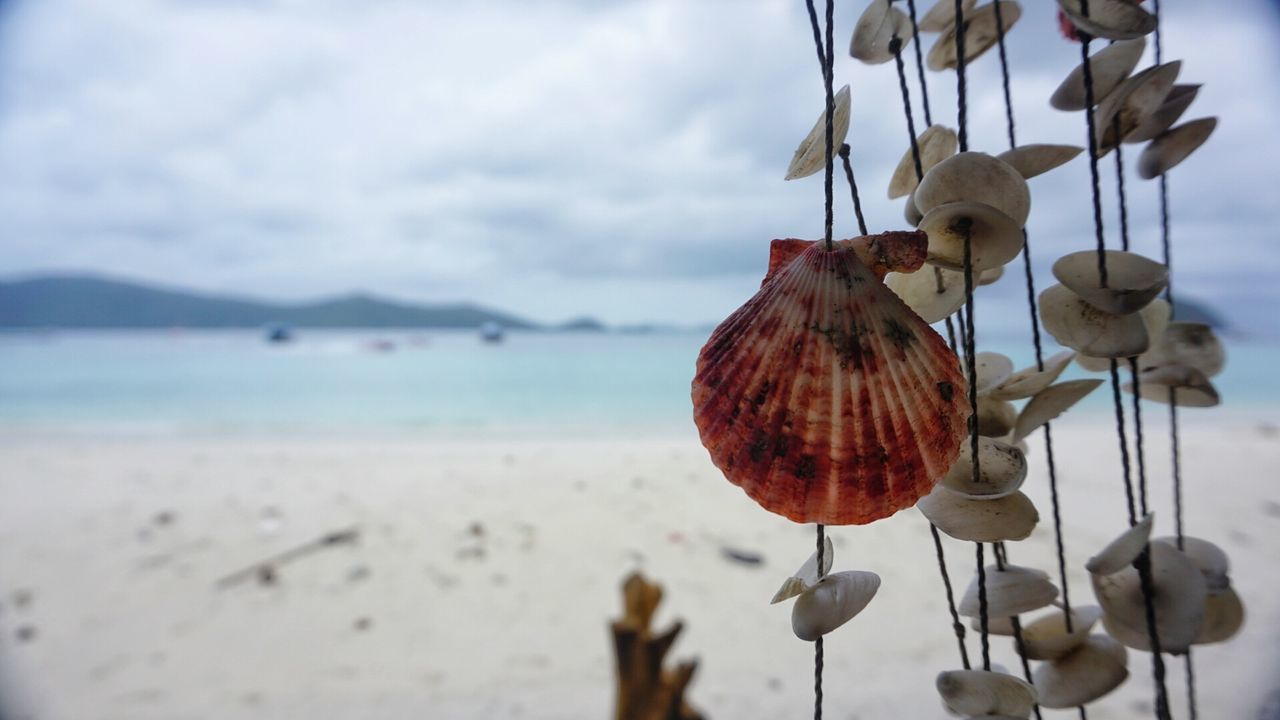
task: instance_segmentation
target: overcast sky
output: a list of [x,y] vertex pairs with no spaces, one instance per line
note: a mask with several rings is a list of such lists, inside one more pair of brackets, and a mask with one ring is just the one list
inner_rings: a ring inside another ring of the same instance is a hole
[[[822,110],[822,89],[802,0],[579,2],[380,0],[128,0],[12,0],[0,6],[0,275],[79,271],[275,298],[303,298],[358,289],[423,301],[472,300],[550,322],[588,313],[612,322],[712,322],[726,315],[758,286],[770,237],[818,237],[822,222],[821,178],[782,182],[791,153]],[[1257,0],[1164,0],[1166,59],[1184,59],[1180,82],[1205,83],[1186,118],[1216,115],[1221,121],[1211,141],[1172,173],[1176,284],[1183,293],[1210,300],[1238,319],[1280,327],[1269,308],[1279,299],[1276,111],[1280,108],[1280,32],[1274,5]],[[853,87],[850,145],[873,231],[903,227],[900,204],[884,199],[887,178],[907,142],[893,65],[865,66],[847,56],[848,37],[865,2],[838,2],[836,81]],[[1052,88],[1079,62],[1078,47],[1059,37],[1048,0],[1027,0],[1009,41],[1019,141],[1084,144],[1083,116],[1048,109]],[[1042,276],[1054,257],[1092,243],[1087,166],[1084,157],[1032,183],[1031,239]],[[971,67],[971,147],[996,153],[1006,148],[995,52]],[[1134,248],[1158,257],[1155,184],[1129,176]],[[935,120],[954,125],[954,73],[928,74]],[[983,290],[989,302],[1022,303],[1019,276]],[[837,183],[837,232],[857,234],[843,181]],[[1114,209],[1108,203],[1108,242],[1118,245]],[[1110,199],[1114,170],[1109,157],[1103,164]]]

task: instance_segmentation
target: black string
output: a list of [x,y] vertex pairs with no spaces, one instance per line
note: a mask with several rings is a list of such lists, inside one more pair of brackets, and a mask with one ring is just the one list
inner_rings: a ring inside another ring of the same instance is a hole
[[1137,357],[1129,357],[1128,361],[1132,379],[1134,424],[1135,436],[1134,448],[1138,478],[1139,506],[1141,514],[1145,517],[1149,513],[1145,461],[1143,427],[1141,411],[1140,381]]
[[981,650],[984,670],[991,671],[989,632],[989,611],[986,587],[986,575],[984,561],[984,552],[983,543],[977,542],[976,547],[976,562],[978,570],[979,608]]
[[1148,545],[1133,563],[1139,575],[1143,597],[1147,628],[1151,650],[1153,673],[1156,690],[1155,714],[1161,720],[1170,720],[1171,716],[1168,701],[1165,678],[1165,667],[1156,622],[1156,615],[1153,601],[1154,589],[1151,573],[1150,546]]
[[966,631],[956,608],[953,588],[946,565],[941,537],[937,527],[930,523],[930,528],[933,539],[941,577],[943,581],[948,606],[952,620],[952,625],[957,641],[964,669],[970,669],[971,665],[964,640]]
[[1138,521],[1131,472],[1131,466],[1124,417],[1123,403],[1121,395],[1117,360],[1113,358],[1109,361],[1110,371],[1110,378],[1112,391],[1117,433],[1121,457],[1122,475],[1126,498],[1129,524],[1132,528]]
[[850,146],[846,143],[841,145],[839,152],[845,172],[847,181],[850,187],[855,214],[861,235],[867,235],[868,231],[864,217],[858,189],[850,159]]
[[[1080,38],[1084,84],[1086,93],[1086,110],[1087,140],[1092,187],[1092,195],[1099,274],[1101,287],[1108,287],[1105,255],[1105,246],[1101,199],[1100,180],[1098,166],[1098,147],[1096,135],[1094,107],[1095,102],[1092,72],[1089,51],[1090,36],[1078,30]],[[1087,0],[1081,0],[1082,10],[1087,18]]]
[[1012,108],[1011,94],[1005,40],[1005,27],[1002,15],[1001,4],[998,0],[993,3],[995,16],[997,23],[997,36],[999,57],[1002,73],[1002,84],[1005,103],[1008,139],[1010,148],[1016,147],[1014,116]]
[[[824,663],[824,647],[823,638],[821,634],[815,641],[814,692],[815,696],[814,715],[815,720],[821,720],[823,696],[822,679]],[[817,568],[819,581],[825,576],[825,526],[820,523],[816,525],[817,559]]]
[[1198,709],[1196,699],[1196,690],[1195,679],[1192,655],[1192,649],[1188,647],[1184,656],[1185,675],[1187,687],[1189,708],[1189,714],[1190,720],[1197,720],[1198,714]]
[[909,16],[911,22],[917,73],[921,92],[922,105],[926,126],[931,126],[932,122],[924,69],[924,64],[917,20],[916,9],[914,0],[907,0]]
[[1128,252],[1130,247],[1127,205],[1125,188],[1123,155],[1120,143],[1120,135],[1121,127],[1118,115],[1113,121],[1113,130],[1116,134],[1115,161],[1117,184],[1117,199],[1118,203],[1122,250]]
[[894,57],[898,75],[900,91],[910,142],[910,149],[912,156],[917,183],[923,178],[923,172],[919,146],[911,110],[910,95],[903,61],[900,54],[901,40],[895,36],[890,43],[890,50]]
[[827,0],[827,42],[825,51],[820,27],[813,0],[806,0],[806,6],[809,16],[817,55],[821,69],[826,97],[825,129],[826,157],[824,181],[825,203],[825,217],[824,234],[827,251],[832,250],[833,202],[833,161],[832,157],[834,98],[832,87],[833,52],[831,52],[832,40],[832,28],[833,0]]
[[1175,532],[1179,551],[1185,549],[1183,517],[1183,505],[1180,466],[1180,435],[1178,430],[1177,391],[1175,387],[1170,387],[1168,391],[1169,397],[1172,461],[1172,470],[1174,485]]
[[967,95],[966,84],[965,31],[964,10],[962,6],[962,0],[955,0],[955,44],[957,59],[957,110],[959,151],[965,153],[968,149],[967,122]]
[[[1032,674],[1027,655],[1021,622],[1019,616],[1015,615],[1010,618],[1016,650],[1021,662],[1025,679],[1032,683]],[[1003,542],[993,543],[993,548],[998,571],[1004,571],[1008,562],[1008,553],[1007,548]],[[1035,703],[1032,708],[1038,720],[1042,720],[1039,704]]]

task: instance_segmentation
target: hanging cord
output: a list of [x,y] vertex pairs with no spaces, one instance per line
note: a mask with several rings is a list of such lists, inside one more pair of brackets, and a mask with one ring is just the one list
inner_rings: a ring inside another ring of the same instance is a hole
[[[1016,651],[1019,657],[1026,682],[1032,682],[1032,674],[1026,652],[1026,648],[1020,618],[1016,614],[1010,617]],[[1007,548],[1003,542],[993,544],[993,552],[998,570],[1004,571],[1008,561]],[[1033,707],[1037,720],[1043,720],[1039,704],[1035,703]]]
[[997,27],[998,54],[1002,73],[1002,85],[1005,104],[1008,137],[1010,149],[1016,147],[1014,116],[1012,108],[1011,93],[1005,39],[1005,29],[1000,2],[995,0],[993,4]]
[[[815,720],[821,720],[823,695],[822,679],[824,663],[824,648],[823,637],[819,636],[815,641],[814,697],[815,695],[814,714]],[[825,533],[825,526],[820,523],[816,525],[817,559],[817,567],[819,581],[824,577]]]
[[902,104],[909,134],[910,146],[917,183],[923,178],[923,172],[919,146],[912,111],[904,63],[901,56],[901,39],[895,36],[890,42],[889,48],[894,58],[898,75]]
[[841,145],[839,152],[845,172],[847,181],[850,187],[855,214],[861,235],[867,235],[868,232],[860,200],[858,189],[850,159],[851,147],[846,143]]
[[918,80],[920,86],[922,105],[926,126],[931,126],[932,122],[927,87],[924,70],[924,65],[918,27],[915,0],[907,0],[909,15],[912,27],[912,35],[914,43],[914,50]]
[[964,640],[966,631],[956,608],[953,588],[945,561],[943,546],[940,534],[936,526],[930,523],[930,528],[933,539],[941,577],[943,581],[948,605],[956,638],[964,669],[971,669],[971,665]]

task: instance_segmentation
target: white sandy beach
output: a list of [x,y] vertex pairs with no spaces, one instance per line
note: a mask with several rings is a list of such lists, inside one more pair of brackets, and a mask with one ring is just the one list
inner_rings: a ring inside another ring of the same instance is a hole
[[[611,715],[612,671],[607,621],[619,611],[618,583],[637,567],[668,588],[661,618],[682,617],[688,625],[673,654],[701,658],[690,699],[711,718],[805,717],[811,712],[812,648],[791,636],[788,606],[767,605],[778,584],[811,552],[814,530],[771,516],[722,479],[695,440],[442,443],[428,439],[67,438],[8,431],[0,437],[0,717],[46,720],[248,718],[599,718]],[[1280,682],[1280,579],[1280,502],[1272,488],[1280,438],[1251,422],[1225,425],[1194,424],[1184,436],[1188,532],[1215,540],[1232,555],[1234,583],[1247,604],[1248,623],[1237,639],[1195,650],[1202,718],[1253,718]],[[866,528],[835,528],[836,569],[870,569],[884,577],[880,594],[863,615],[827,639],[826,716],[830,718],[943,718],[933,687],[934,674],[959,664],[924,518],[912,510]],[[1098,415],[1055,428],[1074,603],[1090,600],[1082,562],[1126,524],[1112,426]],[[352,525],[361,531],[357,545],[327,548],[282,567],[273,586],[251,582],[215,590],[217,579],[281,550]],[[1054,571],[1052,533],[1042,440],[1032,437],[1032,471],[1026,487],[1043,514],[1034,536],[1009,548],[1012,561]],[[1149,655],[1130,652],[1131,678],[1120,691],[1090,708],[1091,719],[1148,717],[1152,688]],[[1159,535],[1173,533],[1163,409],[1148,426],[1147,459]],[[972,576],[973,546],[948,541],[949,561],[960,592]],[[1176,717],[1185,717],[1181,659],[1168,668]],[[1017,673],[1019,669],[1007,638],[992,637],[994,659]],[[730,561],[720,552],[725,546],[764,554],[761,567]],[[1045,710],[1045,717],[1076,717],[1074,712]],[[970,654],[978,658],[977,633],[970,633]]]

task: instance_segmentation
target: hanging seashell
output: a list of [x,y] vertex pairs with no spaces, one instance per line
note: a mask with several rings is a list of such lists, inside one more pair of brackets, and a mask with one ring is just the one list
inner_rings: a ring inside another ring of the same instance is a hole
[[908,195],[905,202],[904,209],[904,218],[911,227],[918,227],[923,218],[923,215],[915,204],[913,195]]
[[974,202],[953,202],[933,207],[917,226],[929,236],[928,261],[932,264],[954,270],[964,270],[964,249],[966,234],[970,242],[971,265],[975,273],[975,282],[982,272],[998,268],[1014,258],[1022,248],[1025,237],[1020,227],[1014,220],[991,206]]
[[1206,141],[1216,127],[1216,118],[1210,117],[1190,121],[1167,131],[1153,140],[1143,151],[1138,159],[1138,175],[1145,179],[1152,179],[1167,172],[1182,161]]
[[996,158],[1011,166],[1025,179],[1030,179],[1065,164],[1083,152],[1084,148],[1072,145],[1032,144],[1017,147],[999,154]]
[[1245,611],[1241,600],[1234,589],[1228,588],[1223,591],[1209,595],[1206,601],[1205,616],[1203,625],[1193,644],[1200,645],[1222,642],[1234,636],[1244,624]]
[[[1014,617],[988,617],[988,626],[987,631],[989,635],[994,635],[1012,637],[1016,634],[1013,625]],[[974,631],[981,632],[981,617],[974,617],[970,619],[970,626]],[[993,663],[993,670],[996,666]]]
[[980,272],[977,281],[977,286],[984,286],[992,284],[999,280],[1004,275],[1004,266],[989,268]]
[[891,43],[895,37],[901,41],[899,51],[909,43],[912,37],[910,18],[899,9],[891,6],[887,0],[874,0],[864,11],[855,25],[850,44],[850,56],[869,64],[879,64],[887,62],[893,58]]
[[[1229,569],[1229,559],[1226,553],[1215,544],[1207,540],[1190,536],[1184,536],[1181,550],[1197,567],[1205,578],[1207,591],[1212,595],[1230,588]],[[1153,543],[1161,543],[1178,549],[1177,537],[1167,536],[1154,539]]]
[[1148,368],[1165,365],[1181,365],[1194,368],[1208,377],[1216,376],[1225,366],[1225,350],[1209,324],[1181,321],[1169,323],[1159,335],[1152,334],[1154,340],[1150,349],[1139,358],[1139,367]]
[[[1050,605],[1058,595],[1058,590],[1042,570],[1007,564],[1003,570],[994,564],[986,567],[986,590],[988,614],[992,616],[1009,617],[1039,609]],[[978,579],[975,575],[957,608],[959,614],[968,617],[979,616],[981,609]]]
[[1139,143],[1153,140],[1174,125],[1185,112],[1198,94],[1200,84],[1175,84],[1160,107],[1122,140],[1126,143]]
[[1109,575],[1120,571],[1132,565],[1148,544],[1154,520],[1154,513],[1148,513],[1143,519],[1120,534],[1086,563],[1086,568],[1091,574]]
[[1001,438],[1007,436],[1014,427],[1018,416],[1018,411],[1010,402],[991,399],[987,397],[979,396],[977,406],[977,419],[978,434],[986,437]]
[[1065,656],[1038,666],[1032,676],[1041,707],[1063,709],[1085,705],[1104,696],[1119,686],[1128,677],[1127,654],[1124,645],[1104,635],[1090,635],[1084,642]]
[[1024,407],[1018,416],[1013,431],[1012,440],[1018,442],[1040,427],[1059,416],[1099,386],[1103,381],[1096,379],[1082,379],[1062,382],[1051,386],[1037,393]]
[[1005,355],[994,352],[980,352],[975,355],[974,360],[976,375],[976,390],[979,395],[985,394],[1013,373],[1013,362]]
[[[946,31],[955,24],[956,14],[954,0],[937,0],[931,8],[919,18],[917,26],[920,32],[938,33]],[[962,10],[967,18],[978,0],[962,0]]]
[[[933,166],[956,153],[958,146],[958,138],[954,130],[939,124],[934,124],[921,133],[916,141],[922,173],[927,173]],[[890,180],[888,191],[889,200],[910,195],[918,185],[918,180],[915,163],[915,154],[909,146],[900,160]]]
[[947,710],[955,714],[981,717],[1002,716],[1024,718],[1029,717],[1037,699],[1035,689],[1027,682],[1008,674],[981,670],[958,670],[941,672],[937,677],[936,686]]
[[[915,231],[891,231],[847,240],[836,241],[835,245],[852,253],[861,264],[870,270],[878,280],[882,280],[891,272],[914,272],[920,269],[926,257],[922,233]],[[766,283],[814,244],[814,241],[795,239],[774,239],[770,245],[769,267],[761,284],[762,288]]]
[[1061,283],[1092,306],[1109,313],[1123,315],[1137,312],[1157,296],[1167,286],[1168,270],[1164,265],[1135,253],[1111,250],[1104,251],[1107,283],[1105,287],[1101,284],[1098,254],[1094,249],[1066,254],[1055,262],[1052,269],[1054,275]]
[[[974,9],[963,17],[964,31],[965,63],[970,63],[997,43],[1001,31],[995,12],[995,1]],[[957,45],[957,27],[953,22],[935,41],[927,56],[927,66],[934,71],[958,68]],[[1005,34],[1016,24],[1021,15],[1021,6],[1013,0],[998,0],[1000,9],[1000,18]]]
[[1038,660],[1054,660],[1062,657],[1084,643],[1093,627],[1102,615],[1101,607],[1093,606],[1076,607],[1071,610],[1072,629],[1068,631],[1066,625],[1066,618],[1063,612],[1057,611],[1023,625],[1022,632],[1023,649],[1027,658]]
[[964,281],[961,273],[932,265],[927,265],[912,274],[894,273],[886,277],[886,284],[900,299],[926,322],[932,324],[940,321],[958,310],[965,303]]
[[1015,447],[990,437],[979,437],[979,477],[977,481],[973,480],[972,454],[970,445],[963,442],[960,454],[945,477],[940,481],[940,486],[970,499],[992,500],[1007,496],[1018,490],[1024,481],[1027,473],[1027,464],[1023,453]]
[[[1138,374],[1139,395],[1144,399],[1166,404],[1171,402],[1170,391],[1172,390],[1179,407],[1214,407],[1220,403],[1220,397],[1216,389],[1204,374],[1194,368],[1178,365],[1167,365],[1144,370]],[[1129,392],[1133,392],[1134,383],[1127,383],[1122,387]]]
[[[1183,654],[1199,634],[1204,617],[1207,589],[1203,576],[1192,561],[1174,548],[1158,543],[1148,544],[1151,572],[1152,600],[1155,611],[1156,627],[1162,649],[1173,654]],[[1109,575],[1091,574],[1095,595],[1104,612],[1103,622],[1109,633],[1130,648],[1142,650],[1149,649],[1145,608],[1139,575],[1136,569],[1130,567]]]
[[876,573],[862,571],[844,571],[825,576],[811,589],[800,595],[793,606],[792,617],[792,630],[800,640],[813,641],[831,632],[847,622],[863,610],[870,602],[878,591],[881,580]]
[[1098,157],[1103,156],[1116,147],[1128,134],[1136,129],[1159,109],[1167,97],[1177,77],[1182,62],[1174,61],[1146,69],[1122,82],[1095,110],[1095,135]]
[[1148,348],[1149,340],[1144,322],[1139,314],[1117,315],[1103,311],[1091,305],[1063,285],[1053,285],[1040,294],[1041,320],[1045,329],[1061,344],[1093,357],[1120,358],[1139,355]]
[[[826,113],[825,108],[810,132],[800,144],[794,154],[784,180],[791,180],[809,176],[825,170],[826,162]],[[848,133],[850,111],[850,87],[846,84],[834,96],[833,130],[831,156],[835,158]]]
[[1070,351],[1062,351],[1043,361],[1044,370],[1040,370],[1037,366],[1025,368],[1011,375],[989,391],[987,396],[996,400],[1018,400],[1031,397],[1048,387],[1059,377],[1077,353]]
[[1058,0],[1059,7],[1075,27],[1092,36],[1112,40],[1129,40],[1143,36],[1156,29],[1157,19],[1129,0],[1088,0],[1086,16],[1083,0]]
[[813,588],[821,577],[827,575],[833,566],[834,556],[834,548],[830,536],[824,538],[823,569],[819,574],[817,564],[818,556],[816,549],[795,574],[784,581],[782,585],[772,598],[769,604],[776,604],[796,596]]
[[[1156,298],[1141,310],[1139,314],[1146,329],[1149,339],[1160,338],[1169,322],[1171,309],[1167,301],[1161,298]],[[1102,358],[1081,354],[1076,357],[1077,364],[1082,368],[1091,372],[1106,372],[1110,369],[1111,358]]]
[[[1096,105],[1107,97],[1135,69],[1146,47],[1145,37],[1118,42],[1108,46],[1090,57],[1090,68],[1094,90],[1093,101]],[[1088,103],[1084,79],[1084,66],[1082,62],[1063,81],[1050,98],[1051,107],[1064,111],[1078,111],[1087,109]]]
[[[970,411],[957,358],[936,333],[886,288],[843,242],[830,252],[816,242],[787,264],[748,301],[718,327],[700,353],[692,389],[695,423],[712,459],[730,480],[765,508],[795,521],[833,524],[868,523],[916,503],[950,467],[958,452]],[[914,234],[900,233],[891,242],[921,242]]]
[[967,498],[941,487],[937,487],[917,503],[918,509],[942,532],[955,539],[978,542],[997,542],[1022,540],[1029,536],[1039,520],[1039,515],[1029,498],[1019,491],[994,500],[978,500]]
[[914,192],[915,204],[926,216],[936,207],[950,203],[970,202],[987,205],[1012,219],[1019,229],[1025,224],[1031,207],[1030,192],[1025,180],[1016,170],[1003,161],[984,153],[968,151],[953,155],[940,162],[928,171]]

